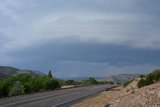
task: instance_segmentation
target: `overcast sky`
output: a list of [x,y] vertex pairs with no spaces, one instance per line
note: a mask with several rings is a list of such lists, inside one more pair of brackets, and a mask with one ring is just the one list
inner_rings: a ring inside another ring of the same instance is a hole
[[27,69],[38,70],[46,73],[50,70],[52,70],[54,75],[58,77],[96,76],[104,76],[125,73],[131,74],[136,73],[147,73],[157,68],[160,68],[160,0],[0,0],[0,65],[13,66],[22,69]]

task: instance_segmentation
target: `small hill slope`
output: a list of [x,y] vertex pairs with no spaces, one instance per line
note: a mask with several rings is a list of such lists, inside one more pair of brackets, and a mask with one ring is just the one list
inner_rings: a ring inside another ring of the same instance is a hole
[[0,80],[4,79],[17,74],[22,73],[27,73],[31,74],[31,75],[36,77],[44,75],[43,73],[40,73],[36,71],[28,70],[22,70],[8,66],[0,66]]
[[127,81],[131,80],[140,76],[140,74],[120,74],[116,75],[112,75],[107,77],[106,80],[111,81],[113,81],[119,83],[123,83]]
[[[111,100],[109,104],[110,104],[110,107],[160,107],[160,82],[155,84],[154,84],[144,87],[140,89],[139,89],[135,86],[131,85],[122,90],[121,89],[121,94],[117,95],[117,97],[116,98]],[[134,87],[136,88],[133,88]]]

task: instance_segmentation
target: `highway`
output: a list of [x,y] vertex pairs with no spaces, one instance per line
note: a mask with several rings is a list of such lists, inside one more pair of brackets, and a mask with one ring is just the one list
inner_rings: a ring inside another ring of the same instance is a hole
[[57,90],[45,92],[34,94],[25,95],[16,97],[9,98],[5,99],[1,99],[0,102],[0,107],[66,107],[78,100],[85,98],[94,94],[96,94],[102,92],[111,88],[115,86],[113,85],[95,85],[93,86],[86,86],[74,88],[59,90]]

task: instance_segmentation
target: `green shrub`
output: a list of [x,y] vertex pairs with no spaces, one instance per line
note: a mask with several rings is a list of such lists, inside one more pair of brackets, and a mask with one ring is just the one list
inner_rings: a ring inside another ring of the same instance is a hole
[[140,78],[145,78],[145,76],[144,75],[140,75]]
[[140,78],[142,79],[138,82],[137,86],[138,84],[138,88],[140,88],[144,86],[146,86],[146,80],[144,78]]
[[25,93],[24,90],[24,86],[20,83],[22,82],[17,81],[13,86],[14,87],[11,87],[9,91],[9,95],[12,96],[21,95]]
[[138,87],[140,88],[144,86],[150,85],[160,80],[160,70],[157,70],[153,71],[153,72],[148,74],[146,77],[147,78],[141,78],[141,79],[138,83]]
[[24,92],[27,93],[33,93],[33,87],[31,83],[32,82],[25,82],[27,83],[23,83],[24,88]]
[[132,82],[133,82],[133,80],[130,80],[128,81],[123,84],[125,88],[127,86]]
[[110,105],[108,102],[105,106],[105,107],[109,107]]
[[17,74],[19,75],[15,75],[9,78],[2,82],[0,80],[0,97],[13,96],[22,94],[27,93],[25,94],[31,93],[43,91],[57,89],[55,88],[60,88],[61,86],[59,82],[60,81],[58,81],[53,78],[48,76],[38,77],[33,77],[29,74]]
[[42,78],[33,78],[31,79],[32,89],[30,89],[34,92],[41,92],[39,91],[44,90],[44,83]]
[[52,78],[48,80],[45,82],[45,89],[48,90],[53,90],[57,88],[60,88],[60,85],[58,81]]
[[65,84],[68,85],[74,85],[75,83],[75,81],[73,80],[69,80],[65,81]]
[[0,97],[3,97],[4,95],[4,89],[3,85],[4,85],[2,81],[0,81]]
[[83,80],[80,82],[84,85],[94,85],[98,84],[97,80],[96,80],[92,77],[88,78],[90,79]]

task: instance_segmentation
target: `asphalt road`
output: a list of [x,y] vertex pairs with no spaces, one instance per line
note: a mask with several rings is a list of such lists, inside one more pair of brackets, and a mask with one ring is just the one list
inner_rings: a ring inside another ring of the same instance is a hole
[[109,89],[113,87],[115,85],[96,85],[94,86],[87,86],[75,88],[59,90],[52,91],[46,92],[35,94],[26,95],[22,96],[14,97],[6,99],[0,100],[0,107],[66,107],[70,105],[72,103],[79,100],[87,97],[96,93],[98,93]]

